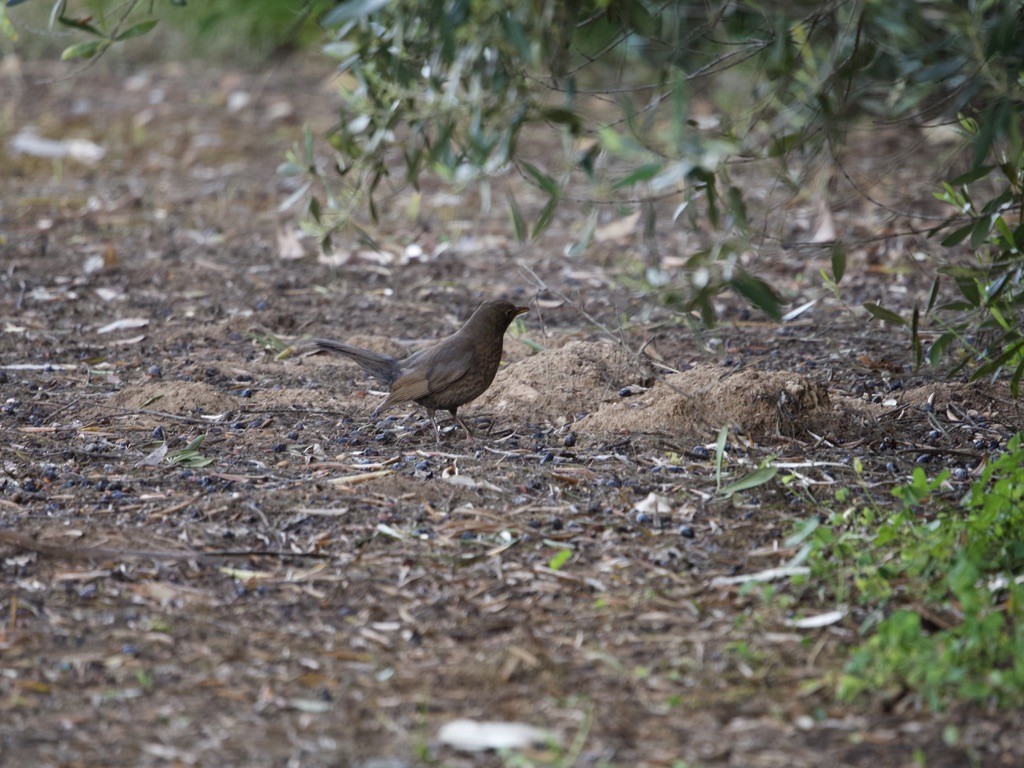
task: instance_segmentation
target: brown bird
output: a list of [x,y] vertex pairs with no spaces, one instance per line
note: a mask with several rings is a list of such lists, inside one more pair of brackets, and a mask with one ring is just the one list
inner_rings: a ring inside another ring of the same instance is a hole
[[503,300],[492,300],[482,304],[459,331],[434,345],[418,351],[400,360],[390,356],[329,339],[317,338],[311,340],[311,344],[320,349],[345,355],[353,360],[378,381],[390,387],[389,396],[372,412],[374,417],[392,406],[412,401],[426,408],[438,442],[441,436],[435,420],[435,410],[447,410],[472,439],[472,433],[456,412],[458,408],[480,396],[493,381],[502,357],[504,333],[517,315],[528,311],[528,307],[520,307]]

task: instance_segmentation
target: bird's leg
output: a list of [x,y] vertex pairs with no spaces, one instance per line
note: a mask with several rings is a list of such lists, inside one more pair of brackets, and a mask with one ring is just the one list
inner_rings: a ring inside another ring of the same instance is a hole
[[427,407],[427,413],[433,429],[435,436],[435,440],[438,446],[440,446],[440,431],[438,426],[435,420],[435,410]]
[[467,437],[467,441],[473,441],[473,435],[471,431],[461,418],[457,414],[457,408],[455,409],[451,409],[450,412],[453,418],[466,432]]

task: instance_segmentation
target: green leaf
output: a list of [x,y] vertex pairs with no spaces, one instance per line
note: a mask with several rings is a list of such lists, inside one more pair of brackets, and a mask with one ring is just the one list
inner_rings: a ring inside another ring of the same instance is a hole
[[945,352],[956,338],[955,334],[951,332],[945,332],[938,337],[932,344],[928,352],[928,361],[933,366],[937,366],[942,362]]
[[988,241],[991,234],[993,225],[991,219],[985,217],[977,220],[972,228],[970,242],[971,248],[977,248]]
[[1020,393],[1020,383],[1023,376],[1024,378],[1024,359],[1017,366],[1011,378],[1010,384],[1011,388],[1011,392],[1014,397],[1019,397]]
[[748,222],[746,209],[741,190],[734,186],[730,186],[727,191],[727,202],[736,224],[739,230],[746,232],[748,228]]
[[936,277],[933,282],[929,296],[929,299],[926,308],[926,314],[929,314],[934,307],[939,296],[940,278]]
[[743,271],[739,271],[728,281],[731,287],[774,320],[781,321],[782,316],[779,299],[773,288],[763,280]]
[[531,237],[535,239],[544,231],[550,223],[559,202],[559,198],[557,195],[550,198],[542,210],[533,228]]
[[778,474],[778,468],[774,466],[762,467],[750,473],[720,490],[720,496],[727,497],[733,495],[739,492],[753,489],[761,486],[771,481]]
[[117,35],[116,40],[121,41],[144,35],[151,31],[157,24],[158,20],[146,20],[138,23]]
[[793,548],[801,544],[813,534],[820,526],[821,522],[816,515],[805,520],[797,526],[796,530],[786,538],[784,543],[786,547]]
[[866,303],[861,305],[874,317],[888,323],[896,325],[906,326],[907,322],[904,318],[892,311],[884,308],[877,304],[873,303]]
[[648,163],[640,166],[624,177],[618,180],[612,184],[612,189],[616,190],[632,186],[638,183],[649,180],[658,174],[662,169],[662,164],[658,163]]
[[555,197],[559,195],[560,191],[558,186],[554,179],[541,171],[534,165],[524,160],[519,163],[536,185],[550,197]]
[[528,230],[520,208],[513,194],[509,191],[507,195],[509,206],[509,211],[512,221],[516,238],[518,242],[522,243],[526,242],[528,235]]
[[971,233],[974,228],[974,223],[972,223],[956,230],[940,241],[942,246],[948,247],[956,245],[965,240]]
[[106,40],[98,40],[80,43],[70,46],[63,51],[60,58],[64,61],[81,58],[91,58],[106,48],[110,43]]
[[541,118],[554,123],[567,126],[573,134],[579,133],[582,127],[581,118],[577,113],[571,110],[563,108],[546,108],[540,111]]
[[307,168],[311,169],[315,167],[315,162],[313,140],[311,128],[308,123],[304,126],[303,139],[304,158]]
[[832,273],[834,281],[838,284],[842,279],[845,273],[847,261],[845,249],[840,241],[836,240],[831,250],[831,257]]
[[956,277],[955,281],[964,298],[974,307],[980,307],[982,303],[981,292],[976,280],[970,275],[964,275],[966,276]]
[[715,463],[716,485],[717,490],[721,490],[722,472],[728,435],[728,427],[724,426],[720,428],[717,438],[715,453]]
[[1007,346],[1002,352],[989,362],[975,370],[971,376],[972,380],[978,380],[997,372],[1013,359],[1024,351],[1024,339],[1023,339]]
[[6,7],[4,3],[0,1],[0,34],[2,34],[13,42],[18,42],[18,35],[12,24],[11,24],[6,12]]
[[552,556],[548,562],[548,566],[551,570],[556,571],[560,570],[569,560],[573,556],[573,551],[570,549],[560,549],[557,553]]
[[958,186],[968,184],[978,180],[989,174],[995,167],[994,165],[985,165],[973,169],[962,175],[957,177],[949,182],[952,185]]
[[83,31],[98,37],[106,38],[105,33],[86,21],[69,18],[62,14],[57,17],[56,21],[62,25]]
[[167,456],[167,461],[174,466],[184,466],[194,468],[200,468],[208,465],[214,463],[215,459],[203,456],[199,453],[199,449],[204,441],[206,435],[202,434],[197,437],[183,449]]
[[595,231],[598,218],[598,211],[595,209],[589,212],[587,219],[579,236],[574,240],[566,254],[571,258],[575,258],[581,255],[589,245]]
[[345,0],[323,16],[321,23],[326,27],[338,26],[349,21],[364,18],[376,12],[388,4],[391,0]]
[[918,306],[915,306],[912,313],[911,324],[911,341],[915,362],[915,368],[919,368],[922,363],[924,355],[922,342],[920,337],[919,328],[920,314]]
[[798,131],[772,138],[768,153],[768,157],[777,158],[787,154],[794,149],[800,146],[806,141],[806,137],[803,132]]

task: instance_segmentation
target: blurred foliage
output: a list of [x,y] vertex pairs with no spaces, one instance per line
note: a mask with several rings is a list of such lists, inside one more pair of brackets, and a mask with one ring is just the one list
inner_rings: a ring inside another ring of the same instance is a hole
[[[732,163],[767,158],[780,162],[780,179],[793,178],[786,166],[841,152],[844,134],[858,117],[870,115],[919,123],[961,116],[981,126],[973,136],[973,167],[996,155],[1011,169],[1019,165],[1020,88],[1014,74],[1024,68],[1019,3],[946,1],[834,2],[645,2],[641,0],[514,1],[510,0],[349,0],[338,3],[322,18],[331,38],[324,51],[339,61],[346,102],[330,140],[340,159],[332,172],[317,168],[311,157],[293,156],[285,171],[310,172],[322,186],[309,208],[325,245],[362,202],[376,220],[380,199],[430,173],[456,185],[479,183],[490,200],[490,179],[512,171],[532,185],[545,202],[530,212],[506,190],[514,231],[524,242],[544,232],[569,184],[580,178],[591,184],[593,205],[644,205],[647,231],[656,231],[653,200],[676,199],[675,215],[706,234],[706,246],[690,255],[683,271],[687,285],[669,284],[654,263],[648,287],[713,321],[712,299],[728,286],[774,318],[781,317],[781,301],[769,285],[743,269],[740,258],[750,251],[750,227],[740,185],[731,180]],[[547,168],[531,146],[529,125],[559,133],[567,152],[561,164]],[[569,254],[585,250],[597,219],[592,211]],[[716,121],[701,119],[694,96],[715,101]],[[846,264],[841,243],[833,251],[833,281],[838,283]],[[914,345],[922,343],[915,323]]]
[[[330,140],[336,155],[326,167],[317,158],[311,137],[290,155],[281,172],[306,175],[311,227],[325,246],[364,204],[373,220],[397,190],[429,175],[456,186],[478,185],[485,208],[492,198],[492,182],[516,174],[536,191],[526,202],[507,184],[501,189],[516,236],[526,243],[545,232],[571,184],[575,198],[582,183],[590,204],[567,255],[578,255],[590,245],[602,207],[643,210],[646,260],[641,285],[712,323],[716,295],[730,288],[775,319],[782,317],[782,301],[770,285],[745,269],[753,229],[736,168],[754,159],[776,161],[779,181],[799,191],[802,174],[842,156],[845,132],[866,116],[910,124],[954,123],[970,145],[958,179],[948,180],[938,197],[953,206],[953,215],[930,233],[949,247],[970,243],[977,261],[971,265],[938,264],[939,281],[953,280],[964,300],[941,304],[938,281],[929,303],[907,318],[881,305],[866,305],[874,317],[908,326],[917,360],[940,363],[951,350],[978,375],[1010,373],[1016,390],[1024,369],[1020,243],[1024,48],[1022,3],[996,0],[795,0],[340,0],[213,0],[187,4],[199,35],[230,37],[229,26],[247,18],[251,34],[283,42],[309,34],[308,19],[317,18],[327,39],[322,52],[337,61],[344,101]],[[64,57],[95,56],[120,40],[150,31],[153,9],[184,5],[187,0],[55,1],[50,19],[88,37],[64,50]],[[659,202],[668,202],[702,243],[671,275],[661,269],[657,244]],[[826,285],[836,291],[845,271],[847,247],[836,242]],[[940,324],[940,334],[925,352],[925,320]],[[562,156],[552,159],[550,136],[562,143]]]
[[[281,49],[306,46],[322,41],[322,30],[316,22],[320,15],[334,4],[323,0],[129,0],[8,0],[0,5],[0,33],[13,40],[19,39],[18,28],[36,33],[44,25],[54,39],[68,31],[82,33],[84,38],[61,49],[63,60],[91,59],[101,55],[112,46],[159,29],[185,42],[186,49],[207,59],[222,57],[247,61],[257,60]],[[156,44],[166,44],[166,37],[161,35]]]

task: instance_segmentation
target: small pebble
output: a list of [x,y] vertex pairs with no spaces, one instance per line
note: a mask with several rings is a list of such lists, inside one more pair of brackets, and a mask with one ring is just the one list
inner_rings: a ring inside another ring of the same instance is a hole
[[951,474],[953,479],[957,481],[964,481],[968,478],[968,473],[966,469],[962,467],[957,467],[953,469]]
[[290,440],[297,440],[299,436],[297,431],[293,430],[287,433],[287,438]]
[[162,370],[160,366],[156,365],[151,365],[147,370],[147,375],[154,378],[158,378],[162,377]]
[[564,436],[563,441],[563,445],[566,447],[571,447],[575,446],[577,439],[575,433],[570,432]]
[[685,538],[691,539],[695,537],[695,533],[692,527],[688,525],[681,525],[678,530],[679,535]]
[[921,465],[929,463],[932,461],[932,455],[927,453],[923,453],[918,456],[915,461],[916,464]]
[[556,531],[561,531],[564,527],[564,523],[559,517],[553,517],[550,523],[551,528]]
[[618,393],[620,397],[624,398],[645,392],[646,388],[636,385],[630,385],[620,389]]
[[285,451],[287,446],[282,443],[280,444],[276,444],[271,447],[272,452],[277,453],[281,453]]
[[539,462],[542,464],[553,462],[554,458],[554,454],[549,451],[543,454]]
[[691,455],[695,458],[703,460],[708,460],[711,456],[711,452],[705,445],[695,445],[691,450]]
[[161,441],[165,440],[165,433],[162,426],[157,426],[153,431],[150,436],[155,440]]

